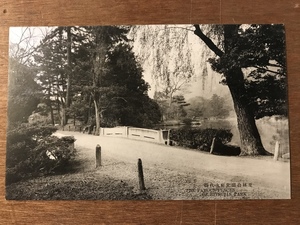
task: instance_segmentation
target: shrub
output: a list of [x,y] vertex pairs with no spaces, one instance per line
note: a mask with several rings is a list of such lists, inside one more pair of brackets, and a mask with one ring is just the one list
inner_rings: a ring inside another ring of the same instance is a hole
[[191,126],[192,124],[192,119],[188,118],[185,118],[181,121],[187,126]]
[[29,158],[33,151],[44,138],[50,137],[57,129],[51,126],[41,126],[26,124],[22,124],[7,131],[7,147],[6,166],[10,168],[23,161]]
[[181,146],[190,148],[197,149],[204,151],[209,151],[213,138],[216,137],[220,140],[222,144],[226,144],[230,142],[232,138],[233,134],[229,130],[221,129],[188,129],[182,128],[175,130],[171,130],[170,137],[170,139],[178,145]]
[[27,124],[23,124],[7,132],[7,137],[6,174],[6,185],[23,179],[54,173],[61,170],[73,159],[74,153],[73,148],[70,148],[70,144],[74,143],[75,139],[72,137],[65,137],[60,139],[54,136],[50,136],[56,131],[56,128],[49,126],[40,126]]
[[75,142],[77,140],[72,136],[64,136],[60,138],[62,139],[61,140],[67,143],[71,144]]

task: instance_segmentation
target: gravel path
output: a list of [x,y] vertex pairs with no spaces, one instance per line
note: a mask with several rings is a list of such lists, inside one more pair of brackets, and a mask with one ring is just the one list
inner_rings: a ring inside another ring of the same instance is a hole
[[[71,135],[76,138],[75,147],[79,150],[80,158],[86,161],[84,170],[88,173],[92,171],[95,176],[112,178],[119,182],[123,182],[132,187],[132,191],[138,194],[137,163],[138,158],[142,159],[143,163],[146,189],[146,193],[154,199],[211,199],[272,198],[290,198],[290,167],[289,162],[276,162],[269,158],[256,158],[234,157],[216,156],[201,152],[174,147],[139,141],[124,138],[104,137],[95,136],[74,132],[65,132],[59,131],[56,135],[60,136]],[[102,148],[102,167],[98,169],[94,170],[95,152],[95,145],[100,144]]]

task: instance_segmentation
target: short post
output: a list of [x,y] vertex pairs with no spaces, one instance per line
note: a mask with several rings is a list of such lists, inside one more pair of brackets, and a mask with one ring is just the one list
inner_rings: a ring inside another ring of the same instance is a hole
[[98,144],[96,147],[96,168],[100,166],[101,166],[101,146]]
[[274,158],[273,158],[276,162],[278,160],[280,149],[280,142],[278,141],[276,141],[275,145]]
[[70,124],[68,127],[68,131],[70,131]]
[[212,154],[214,150],[215,142],[215,136],[212,141],[211,147],[210,150],[210,154]]
[[144,178],[143,171],[142,160],[140,159],[138,159],[138,169],[139,185],[140,191],[145,190]]

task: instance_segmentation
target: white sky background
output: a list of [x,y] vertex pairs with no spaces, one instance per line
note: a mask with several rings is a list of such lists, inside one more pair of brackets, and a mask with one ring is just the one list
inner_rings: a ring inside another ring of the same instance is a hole
[[[211,70],[209,63],[206,63],[207,71],[209,75],[205,77],[204,90],[203,87],[203,80],[202,75],[203,69],[203,65],[201,57],[203,49],[203,43],[197,36],[190,32],[189,39],[192,58],[192,62],[195,68],[194,73],[187,89],[184,95],[186,99],[188,99],[197,96],[202,96],[208,98],[210,98],[213,94],[217,94],[221,96],[227,95],[229,92],[227,86],[219,84],[221,77],[221,75]],[[37,46],[40,42],[40,41],[50,30],[56,28],[54,27],[11,27],[9,31],[9,40],[10,44],[12,43],[19,44],[24,48],[28,47]],[[155,90],[155,82],[151,75],[151,70],[145,66],[143,66],[144,72],[144,77],[145,81],[149,83],[151,87],[149,91],[149,96],[152,98]],[[178,92],[177,95],[182,93]]]
[[19,43],[23,46],[27,45],[28,40],[30,45],[31,46],[35,46],[39,44],[41,39],[52,29],[55,27],[10,27],[9,32],[9,43]]

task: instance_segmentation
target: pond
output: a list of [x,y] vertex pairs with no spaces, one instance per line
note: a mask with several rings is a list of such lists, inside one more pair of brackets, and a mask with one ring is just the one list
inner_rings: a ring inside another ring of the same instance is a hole
[[[274,152],[276,140],[280,142],[280,147],[282,154],[289,152],[289,138],[288,119],[275,119],[275,117],[266,117],[255,121],[261,137],[262,142],[266,150],[272,153]],[[199,124],[191,125],[189,129],[200,128],[204,129],[208,128],[219,129],[228,129],[232,131],[233,137],[230,144],[240,145],[240,141],[239,132],[237,128],[237,122],[235,118],[230,119],[208,120],[203,120]],[[181,125],[175,124],[177,125],[163,125],[156,128],[163,129],[178,129],[183,127],[187,125]]]

